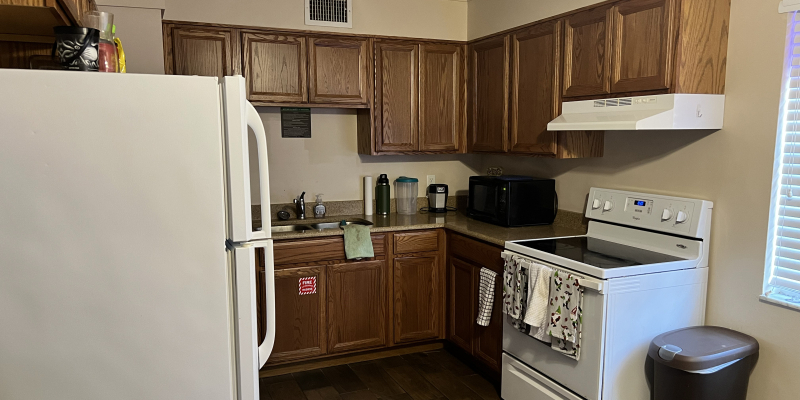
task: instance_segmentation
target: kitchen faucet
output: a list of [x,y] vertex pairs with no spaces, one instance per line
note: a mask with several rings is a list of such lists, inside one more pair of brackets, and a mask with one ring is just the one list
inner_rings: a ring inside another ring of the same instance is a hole
[[305,192],[302,192],[295,200],[294,198],[294,202],[296,206],[296,210],[297,218],[303,220],[306,218],[305,215],[305,203],[304,198]]

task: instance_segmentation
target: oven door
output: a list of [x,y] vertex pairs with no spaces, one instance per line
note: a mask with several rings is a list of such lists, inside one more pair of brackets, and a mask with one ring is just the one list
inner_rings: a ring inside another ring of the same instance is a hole
[[[543,343],[514,328],[504,315],[503,338],[503,350],[550,380],[588,400],[600,400],[602,387],[605,325],[607,309],[607,297],[594,289],[590,289],[591,285],[586,285],[584,295],[583,320],[581,342],[581,356],[578,362],[551,349],[550,344]],[[587,283],[599,283],[594,287],[603,287],[602,281],[586,277]],[[504,366],[502,380],[513,379]],[[503,392],[503,399],[508,400],[522,399],[522,397],[513,397]],[[544,399],[572,399],[569,397],[540,397]],[[538,263],[549,265],[562,270],[567,269],[537,260]]]

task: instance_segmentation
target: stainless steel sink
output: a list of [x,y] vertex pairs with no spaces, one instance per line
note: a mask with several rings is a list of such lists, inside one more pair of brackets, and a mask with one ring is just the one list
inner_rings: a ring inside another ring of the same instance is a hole
[[[325,223],[321,223],[311,224],[310,226],[314,229],[320,230],[325,229],[338,229],[340,226],[340,222],[329,222]],[[361,225],[367,225],[365,226],[373,225],[373,223],[369,221],[361,219],[354,219],[346,221],[347,226],[352,224]]]
[[271,226],[271,233],[296,232],[301,232],[315,229],[308,225],[283,225],[281,226]]
[[[271,233],[298,232],[328,229],[339,229],[340,222],[324,222],[326,223],[303,224],[297,224],[273,226],[271,228]],[[373,224],[372,222],[361,219],[352,219],[345,221],[347,225],[355,224],[368,226]]]

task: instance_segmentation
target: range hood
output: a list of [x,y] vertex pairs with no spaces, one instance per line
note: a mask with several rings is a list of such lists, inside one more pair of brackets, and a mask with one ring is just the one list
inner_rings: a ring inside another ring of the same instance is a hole
[[667,94],[661,95],[567,102],[562,103],[562,115],[548,124],[548,131],[598,130],[602,131],[625,130],[717,130],[723,127],[724,101],[725,95],[695,94]]

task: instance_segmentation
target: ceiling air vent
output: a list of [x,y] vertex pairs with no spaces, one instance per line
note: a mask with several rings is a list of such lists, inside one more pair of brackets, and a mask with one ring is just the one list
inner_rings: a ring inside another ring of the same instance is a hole
[[336,27],[352,28],[352,0],[305,0],[305,25]]

